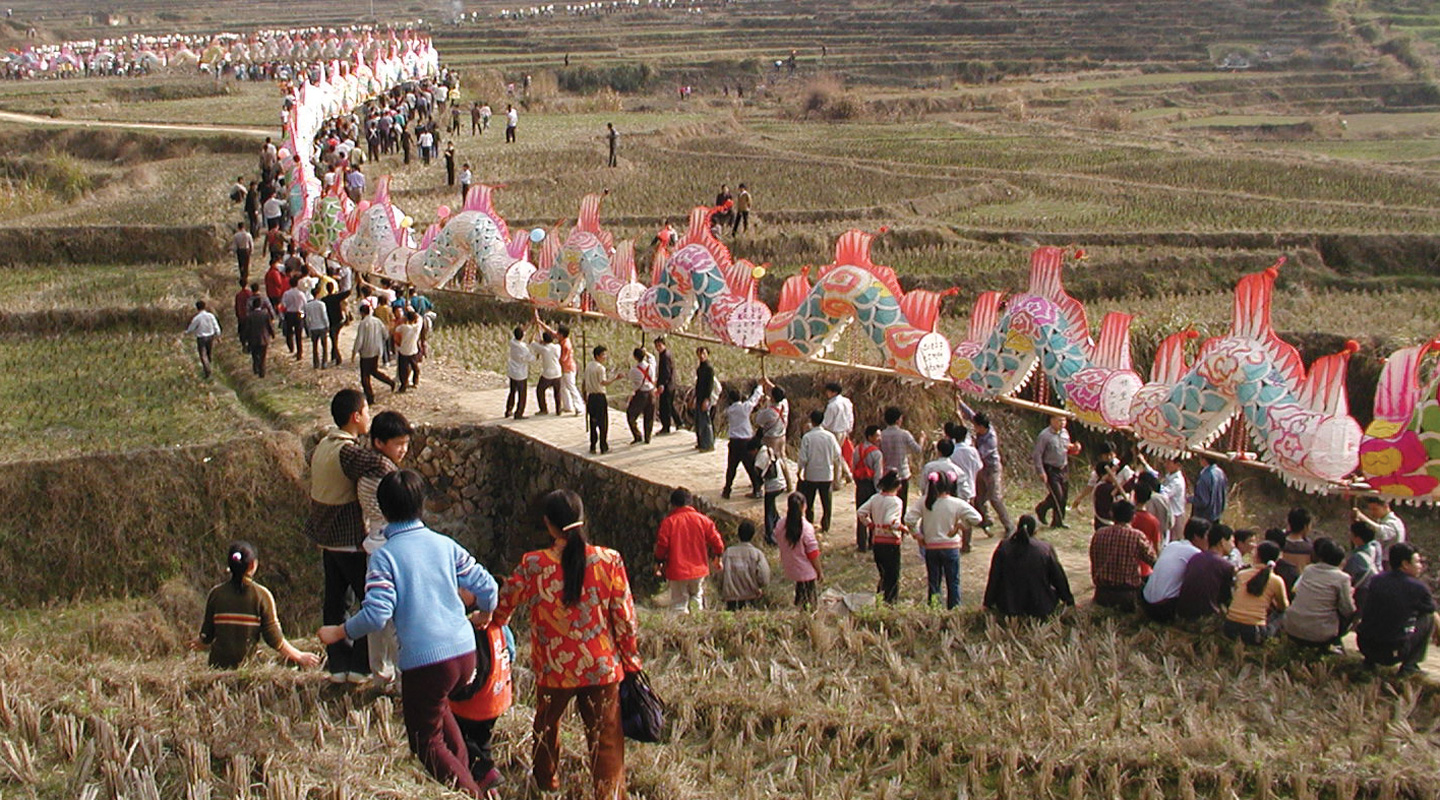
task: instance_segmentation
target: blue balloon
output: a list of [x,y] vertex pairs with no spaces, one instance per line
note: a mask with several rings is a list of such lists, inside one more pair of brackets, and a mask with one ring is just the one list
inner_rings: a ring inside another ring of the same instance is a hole
[[531,230],[529,236],[531,242],[537,244],[542,242],[546,237],[546,232],[542,229],[537,227],[537,228]]

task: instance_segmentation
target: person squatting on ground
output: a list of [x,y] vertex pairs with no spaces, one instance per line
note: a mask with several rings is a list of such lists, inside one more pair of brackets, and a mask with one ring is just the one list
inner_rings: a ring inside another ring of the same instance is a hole
[[317,654],[300,651],[286,640],[277,617],[276,604],[270,591],[252,579],[259,565],[254,545],[239,540],[230,545],[226,560],[230,576],[229,580],[212,588],[207,598],[201,630],[192,644],[192,649],[209,650],[209,666],[224,669],[232,669],[239,666],[254,650],[261,638],[285,658],[303,667],[312,669],[319,666],[320,658]]
[[721,596],[727,611],[736,611],[756,605],[764,597],[764,589],[770,583],[771,572],[768,560],[763,552],[753,544],[755,524],[748,520],[743,520],[737,528],[738,542],[727,547],[721,557],[720,572]]
[[532,773],[541,792],[559,789],[560,722],[571,700],[575,701],[584,726],[594,799],[625,800],[624,738],[619,709],[619,685],[626,674],[642,670],[637,644],[638,624],[624,562],[618,552],[587,543],[584,510],[580,497],[569,490],[553,490],[541,500],[542,518],[551,546],[527,553],[503,587],[494,620],[501,625],[527,605],[530,611],[531,661],[536,683]]
[[1012,534],[998,545],[993,556],[983,603],[983,608],[1003,616],[1024,616],[1041,619],[1048,617],[1062,604],[1073,607],[1075,602],[1066,574],[1051,545],[1035,538],[1038,522],[1032,515],[1021,516]]
[[[449,697],[470,683],[476,670],[475,639],[472,628],[488,626],[499,590],[493,577],[453,540],[429,529],[420,519],[425,497],[424,478],[411,470],[400,470],[384,477],[377,488],[378,504],[386,519],[385,544],[371,556],[360,611],[343,624],[327,624],[317,632],[323,643],[333,646],[347,639],[362,639],[392,619],[400,646],[397,661],[402,687],[402,710],[410,748],[433,778],[479,799],[484,790],[471,775],[467,749],[449,704]],[[463,588],[476,598],[477,611],[468,618],[458,590]]]

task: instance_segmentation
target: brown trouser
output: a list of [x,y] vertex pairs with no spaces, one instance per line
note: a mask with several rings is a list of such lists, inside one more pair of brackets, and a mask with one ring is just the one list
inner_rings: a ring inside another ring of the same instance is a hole
[[560,755],[559,732],[560,722],[573,697],[584,725],[596,800],[626,800],[624,761],[624,739],[619,710],[619,682],[606,685],[568,689],[538,687],[533,728],[534,733],[533,774],[539,787],[543,790],[558,788],[557,767]]

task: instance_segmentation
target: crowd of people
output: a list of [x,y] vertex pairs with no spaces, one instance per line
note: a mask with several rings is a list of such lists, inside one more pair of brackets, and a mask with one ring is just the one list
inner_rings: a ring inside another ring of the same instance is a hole
[[[504,779],[496,767],[491,744],[495,721],[512,706],[514,641],[507,622],[517,613],[528,613],[531,663],[536,685],[532,776],[541,791],[559,788],[560,722],[572,700],[583,718],[595,798],[624,798],[624,738],[620,716],[620,684],[640,669],[634,603],[624,562],[617,552],[588,542],[583,499],[569,490],[554,490],[541,499],[542,521],[551,545],[525,554],[509,577],[499,581],[455,541],[426,527],[422,517],[427,485],[420,474],[402,467],[414,431],[402,414],[390,410],[373,415],[361,391],[345,388],[331,399],[333,425],[311,454],[311,509],[302,531],[320,555],[323,574],[321,640],[330,681],[337,684],[398,683],[409,748],[436,779],[475,798],[492,797]],[[230,669],[245,661],[262,639],[289,660],[311,670],[322,664],[321,656],[296,649],[283,637],[273,595],[255,579],[259,561],[253,545],[236,541],[226,554],[230,579],[211,590],[194,648],[208,651],[211,666]]]

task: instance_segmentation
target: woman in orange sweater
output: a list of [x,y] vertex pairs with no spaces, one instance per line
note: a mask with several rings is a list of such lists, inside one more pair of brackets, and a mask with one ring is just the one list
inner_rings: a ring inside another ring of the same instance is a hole
[[1236,588],[1222,630],[1228,636],[1252,645],[1262,644],[1277,632],[1289,603],[1285,582],[1275,570],[1275,565],[1281,554],[1279,545],[1266,540],[1254,550],[1254,564],[1236,575]]
[[597,800],[625,800],[624,743],[619,704],[619,687],[625,673],[641,671],[636,639],[637,621],[624,563],[617,551],[590,545],[585,538],[583,505],[579,495],[567,490],[554,490],[541,499],[543,521],[553,543],[548,548],[527,553],[502,589],[493,624],[502,625],[517,611],[529,605],[531,659],[537,685],[532,772],[541,791],[558,790],[559,723],[571,700],[575,700],[584,724]]

